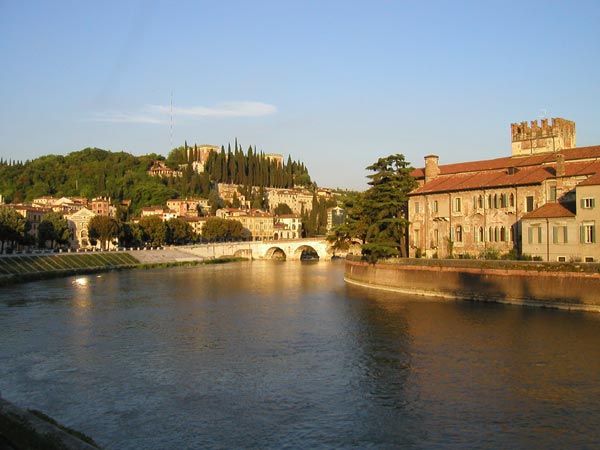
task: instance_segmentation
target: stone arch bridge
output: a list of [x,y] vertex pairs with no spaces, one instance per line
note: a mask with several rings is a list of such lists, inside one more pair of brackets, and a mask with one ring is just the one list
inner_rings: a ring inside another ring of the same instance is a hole
[[179,251],[192,254],[198,257],[209,258],[215,258],[228,256],[245,257],[251,259],[268,259],[291,260],[300,260],[303,254],[307,254],[318,255],[319,260],[330,260],[334,254],[330,244],[324,239],[297,239],[295,240],[277,240],[242,242],[233,242],[200,244],[182,247],[177,247]]

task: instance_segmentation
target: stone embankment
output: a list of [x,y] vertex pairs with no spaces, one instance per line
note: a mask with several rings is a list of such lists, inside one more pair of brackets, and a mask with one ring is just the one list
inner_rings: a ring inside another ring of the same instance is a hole
[[13,450],[38,449],[57,450],[96,450],[100,448],[92,439],[76,431],[62,425],[40,412],[23,409],[0,397],[0,449]]
[[152,266],[202,263],[207,259],[174,247],[161,249],[147,250],[113,251],[105,252],[58,253],[4,255],[0,256],[0,285],[24,281],[29,281],[55,277],[69,276],[138,267],[145,267]]
[[573,310],[600,311],[600,266],[596,264],[571,264],[507,261],[400,259],[392,261],[373,264],[355,260],[347,260],[345,270],[345,280],[349,283],[367,287],[394,291],[408,294],[470,300],[486,301],[533,306],[539,306]]

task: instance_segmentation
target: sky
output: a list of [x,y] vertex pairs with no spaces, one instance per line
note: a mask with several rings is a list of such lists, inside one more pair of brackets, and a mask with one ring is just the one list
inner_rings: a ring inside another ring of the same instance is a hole
[[171,148],[187,144],[233,145],[236,138],[245,150],[251,145],[266,153],[279,153],[304,162],[318,186],[362,190],[368,187],[366,167],[385,156],[400,153],[415,167],[423,167],[425,155],[438,154],[441,164],[510,156],[510,123],[562,116],[577,123],[577,146],[600,145],[600,1],[394,1],[390,0],[250,1],[42,1],[0,0],[0,158],[24,160],[47,154],[67,154],[90,146],[138,155],[156,153],[167,156]]

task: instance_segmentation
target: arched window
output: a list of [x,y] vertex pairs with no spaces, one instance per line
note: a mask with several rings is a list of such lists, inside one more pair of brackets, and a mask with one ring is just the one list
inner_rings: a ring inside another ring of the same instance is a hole
[[498,208],[499,204],[498,206],[498,198],[497,194],[494,194],[494,208]]
[[505,242],[506,240],[506,230],[504,226],[502,226],[500,230],[500,240],[501,242]]
[[499,238],[499,231],[498,227],[495,227],[494,230],[494,241],[497,242],[498,242]]
[[488,197],[488,207],[490,210],[493,206],[493,198],[491,194],[489,194]]
[[488,230],[488,242],[492,242],[493,240],[494,235],[494,231],[493,227],[490,226]]
[[483,197],[484,196],[480,195],[478,197],[478,206],[479,208],[483,208]]
[[515,194],[511,193],[509,199],[509,205],[510,207],[514,207],[515,203],[515,200],[514,195]]
[[510,227],[510,234],[509,238],[510,242],[514,242],[515,225],[514,225]]
[[484,242],[485,237],[484,234],[484,229],[483,227],[479,227],[478,233],[479,235],[479,240],[480,242]]

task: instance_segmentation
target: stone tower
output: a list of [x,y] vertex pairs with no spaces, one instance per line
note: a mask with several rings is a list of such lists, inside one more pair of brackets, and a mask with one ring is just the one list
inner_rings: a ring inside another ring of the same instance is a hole
[[512,156],[528,156],[543,153],[554,153],[564,149],[576,147],[576,139],[575,122],[560,118],[553,118],[551,124],[548,123],[548,119],[542,119],[540,127],[537,120],[531,121],[531,126],[527,122],[515,123],[511,123]]

